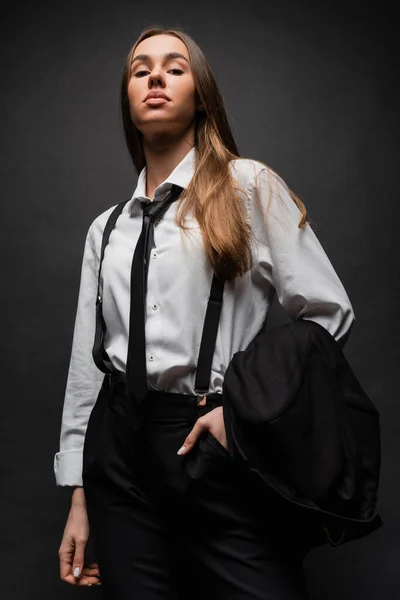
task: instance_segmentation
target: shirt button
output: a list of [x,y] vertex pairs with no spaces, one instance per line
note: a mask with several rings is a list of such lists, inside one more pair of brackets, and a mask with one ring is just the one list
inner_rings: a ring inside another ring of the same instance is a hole
[[157,253],[155,252],[152,253],[152,258],[157,258]]
[[154,356],[152,355],[150,355],[149,358],[150,361],[153,361],[154,360]]
[[152,306],[153,310],[157,310],[158,309],[158,305],[157,304],[153,304]]

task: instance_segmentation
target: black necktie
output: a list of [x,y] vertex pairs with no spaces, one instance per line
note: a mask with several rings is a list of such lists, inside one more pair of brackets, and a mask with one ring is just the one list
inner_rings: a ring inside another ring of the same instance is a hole
[[154,238],[154,221],[166,212],[171,203],[177,200],[183,188],[173,184],[170,192],[164,200],[141,203],[143,211],[143,220],[141,233],[136,246],[132,263],[130,284],[131,288],[130,320],[126,372],[126,384],[129,397],[139,405],[148,393],[146,359],[145,324],[148,262]]

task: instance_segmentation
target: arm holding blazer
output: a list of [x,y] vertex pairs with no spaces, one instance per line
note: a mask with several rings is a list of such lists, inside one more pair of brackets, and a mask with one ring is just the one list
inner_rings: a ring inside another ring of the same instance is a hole
[[328,330],[343,349],[355,319],[353,308],[345,289],[316,235],[308,223],[301,230],[298,226],[301,216],[300,210],[290,196],[288,188],[282,178],[271,170],[263,167],[254,178],[254,194],[255,200],[252,204],[252,227],[257,241],[257,265],[262,277],[267,279],[275,288],[278,300],[292,319],[309,319],[315,321]]
[[269,331],[261,330],[245,350],[235,353],[225,373],[223,388],[223,413],[229,451],[234,459],[244,464],[259,478],[269,498],[271,489],[278,494],[282,510],[282,533],[290,536],[293,547],[304,555],[312,548],[328,541],[335,546],[368,534],[381,526],[383,522],[377,510],[377,497],[380,469],[380,440],[379,413],[360,385],[342,351],[355,318],[349,298],[324,250],[308,224],[302,229],[297,228],[301,214],[280,177],[263,167],[257,178],[258,200],[252,203],[252,223],[256,238],[257,267],[263,278],[267,294],[271,285],[275,288],[278,300],[293,320]]

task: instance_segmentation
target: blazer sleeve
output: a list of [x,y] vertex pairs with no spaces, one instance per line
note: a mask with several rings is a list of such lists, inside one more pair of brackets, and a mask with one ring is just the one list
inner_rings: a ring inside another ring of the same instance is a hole
[[82,263],[80,282],[71,353],[66,385],[62,414],[59,450],[54,457],[54,472],[57,486],[82,486],[82,461],[83,447],[88,420],[103,381],[104,375],[95,365],[92,355],[95,331],[95,305],[97,290],[97,273],[98,259],[96,255],[91,225],[86,236]]
[[268,279],[275,289],[278,300],[292,319],[309,319],[317,322],[330,332],[342,349],[348,338],[355,319],[353,308],[345,289],[316,235],[308,223],[301,230],[298,226],[301,216],[300,210],[290,196],[288,187],[279,175],[265,167],[255,177],[253,190],[255,197],[252,204],[253,210],[252,220],[257,239],[257,266],[262,276]]

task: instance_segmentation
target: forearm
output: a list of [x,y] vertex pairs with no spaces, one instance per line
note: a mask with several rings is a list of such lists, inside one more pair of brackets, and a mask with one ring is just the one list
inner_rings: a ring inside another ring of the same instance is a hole
[[84,492],[84,488],[81,486],[74,486],[73,489],[71,499],[71,504],[78,506],[86,506],[85,496]]

